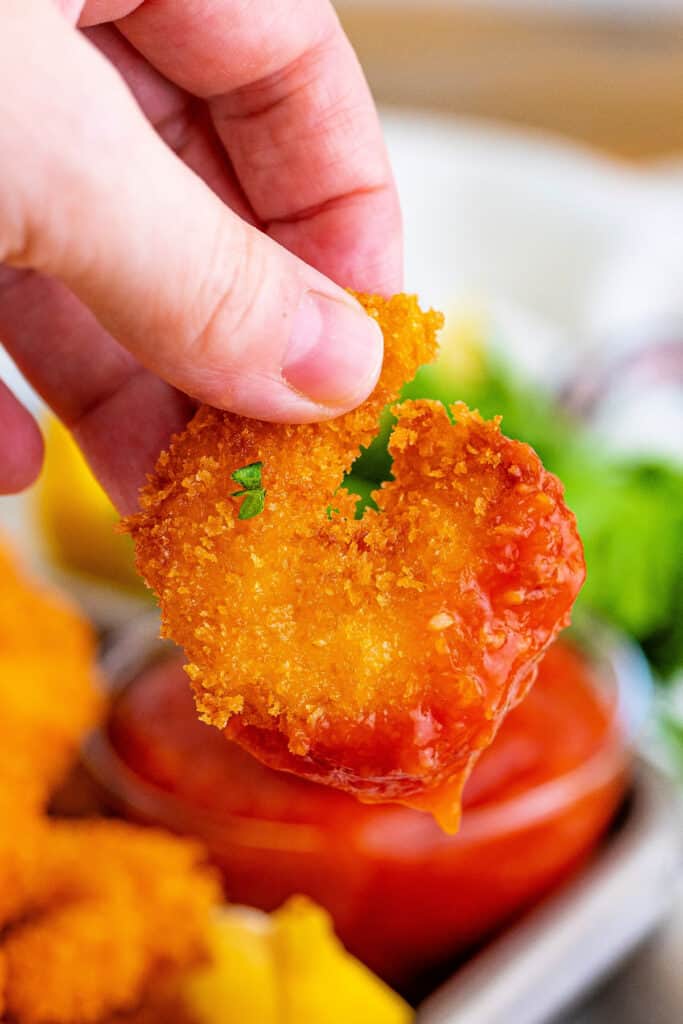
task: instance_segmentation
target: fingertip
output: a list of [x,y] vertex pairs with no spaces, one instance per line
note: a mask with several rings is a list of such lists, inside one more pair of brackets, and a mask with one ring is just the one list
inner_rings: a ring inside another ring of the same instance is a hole
[[[277,284],[259,292],[260,302],[250,308],[250,314],[241,316],[238,332],[230,327],[243,302],[237,293],[231,295],[232,312],[225,321],[215,315],[211,322],[211,333],[202,335],[201,359],[181,366],[185,390],[198,400],[245,417],[274,422],[304,423],[326,420],[343,414],[361,404],[375,388],[383,363],[384,341],[381,329],[352,295],[319,273],[297,261],[267,240],[266,251],[276,258],[269,279]],[[260,261],[254,264],[267,281]]]
[[303,296],[293,320],[292,330],[282,366],[283,378],[289,386],[315,403],[343,411],[350,409],[364,400],[375,386],[381,368],[383,356],[383,338],[380,328],[349,295],[342,300],[311,290]]
[[35,482],[41,470],[44,456],[44,443],[41,431],[33,417],[16,399],[4,384],[0,384],[0,436],[2,440],[0,448],[0,493],[5,495],[21,492]]

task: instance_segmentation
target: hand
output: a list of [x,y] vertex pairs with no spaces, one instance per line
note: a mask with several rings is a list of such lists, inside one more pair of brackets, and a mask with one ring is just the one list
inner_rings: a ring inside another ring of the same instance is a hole
[[[400,214],[377,117],[359,66],[329,3],[314,0],[2,0],[0,27],[0,337],[21,370],[74,434],[100,479],[122,512],[135,507],[137,489],[172,432],[183,427],[196,399],[257,418],[302,422],[335,416],[362,401],[373,388],[383,356],[380,332],[340,285],[389,294],[401,284]],[[38,427],[0,383],[0,492],[22,488],[37,474],[43,449]]]

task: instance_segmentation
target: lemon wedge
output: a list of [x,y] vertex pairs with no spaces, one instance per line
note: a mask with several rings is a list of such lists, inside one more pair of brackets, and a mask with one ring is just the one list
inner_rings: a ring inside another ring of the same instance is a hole
[[298,896],[291,899],[273,915],[272,947],[282,995],[282,1024],[348,1024],[361,1021],[376,1024],[408,1024],[413,1018],[413,1011],[402,999],[367,968],[348,953],[334,933],[329,914],[304,897]]
[[238,1024],[348,1024],[361,1021],[370,1024],[409,1024],[414,1018],[413,1011],[398,995],[346,951],[334,933],[329,914],[304,896],[295,896],[270,915],[241,906],[223,908],[213,923],[210,938],[211,964],[193,973],[184,983],[183,995],[189,1010],[200,1024]]
[[45,445],[45,461],[37,492],[39,524],[51,557],[60,568],[115,583],[125,588],[142,592],[144,588],[135,570],[132,539],[128,536],[116,533],[115,529],[119,516],[106,494],[96,479],[68,430],[55,418],[51,417],[44,425]]
[[270,946],[271,921],[267,914],[244,907],[232,907],[220,912],[211,926],[209,937],[210,964],[193,972],[184,982],[184,997],[192,1014],[202,1024],[229,1024],[234,1021],[255,1024],[280,1024],[278,989],[275,966]]

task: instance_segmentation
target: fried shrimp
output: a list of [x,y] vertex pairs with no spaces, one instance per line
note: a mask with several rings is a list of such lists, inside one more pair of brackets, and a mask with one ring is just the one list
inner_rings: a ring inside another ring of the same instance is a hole
[[90,1024],[110,1014],[136,1006],[152,987],[194,964],[203,952],[211,908],[220,899],[217,881],[204,864],[204,853],[192,843],[113,821],[66,822],[46,816],[45,808],[52,790],[75,757],[82,735],[96,722],[102,703],[96,682],[94,634],[78,612],[56,594],[28,581],[17,569],[8,551],[0,544],[0,1018],[18,1024]]
[[95,637],[92,629],[75,608],[59,595],[27,580],[17,567],[7,547],[0,544],[0,781],[0,800],[19,795],[23,809],[39,810],[73,759],[84,732],[95,724],[102,707],[95,668]]
[[85,821],[54,824],[43,843],[41,871],[33,897],[33,913],[10,929],[1,948],[5,963],[5,999],[8,1013],[23,1024],[88,1024],[116,1010],[135,1007],[149,986],[170,973],[198,962],[205,953],[204,936],[212,905],[218,900],[218,886],[213,874],[203,866],[201,848],[160,833],[110,821]]
[[0,543],[0,927],[31,900],[40,876],[43,844],[49,826],[41,814],[50,794],[71,763],[84,732],[96,723],[102,703],[96,680],[94,632],[74,608],[57,594],[25,579],[6,544]]
[[[502,719],[532,683],[539,659],[567,618],[585,573],[581,545],[559,481],[544,470],[532,448],[502,436],[498,421],[485,422],[461,404],[447,412],[439,402],[417,401],[400,404],[390,443],[394,476],[374,494],[378,507],[355,519],[356,499],[339,486],[360,451],[376,434],[380,411],[434,353],[441,315],[421,311],[414,297],[399,295],[389,300],[361,296],[364,308],[384,329],[385,365],[375,392],[363,406],[334,421],[296,426],[262,423],[204,407],[160,459],[141,497],[141,511],[127,522],[136,542],[138,569],[160,598],[164,632],[185,648],[199,714],[267,763],[349,791],[364,801],[394,801],[431,811],[448,831],[457,828],[460,790],[479,752],[491,742]],[[259,502],[243,516],[250,488],[258,488]]]

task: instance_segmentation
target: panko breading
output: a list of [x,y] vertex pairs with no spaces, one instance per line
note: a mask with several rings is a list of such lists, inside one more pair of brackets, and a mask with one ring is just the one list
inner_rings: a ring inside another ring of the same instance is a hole
[[1,948],[0,951],[0,1019],[5,1019],[6,1005],[4,996],[6,988],[7,970],[6,958]]
[[[0,936],[7,922],[17,918],[36,903],[41,873],[42,852],[48,827],[47,820],[34,811],[23,807],[17,799],[6,799],[3,791],[0,795]],[[3,776],[0,786],[4,791],[5,781]]]
[[83,734],[95,724],[103,704],[97,685],[95,665],[95,638],[92,628],[63,597],[23,578],[6,546],[0,545],[0,751],[0,800],[12,794],[19,794],[23,808],[40,809],[74,757]]
[[60,822],[52,826],[42,850],[42,870],[37,892],[38,908],[25,922],[19,921],[9,932],[1,948],[6,962],[6,1004],[9,1013],[23,1024],[84,1024],[101,1020],[104,1015],[136,1006],[150,984],[171,972],[199,962],[205,953],[204,939],[211,909],[220,896],[214,874],[203,866],[202,848],[161,833],[111,821]]
[[[163,980],[200,963],[206,952],[206,938],[212,909],[221,897],[215,873],[206,867],[200,846],[157,832],[112,821],[47,822],[45,818],[40,833],[21,833],[24,873],[19,877],[20,893],[9,908],[0,945],[0,1001],[15,1024],[94,1024],[112,1013],[133,1009]],[[0,848],[0,878],[4,867]]]
[[162,978],[193,965],[203,955],[211,908],[219,899],[218,881],[203,863],[203,852],[192,843],[113,821],[59,821],[44,814],[47,799],[76,754],[83,733],[95,723],[102,701],[96,684],[94,635],[85,621],[64,600],[24,579],[9,554],[0,544],[0,1016],[18,1024],[90,1024],[114,1012],[136,1006]]
[[[376,433],[380,411],[434,353],[440,314],[422,312],[413,296],[360,297],[368,313],[380,323],[385,337],[385,365],[375,392],[363,406],[334,421],[296,426],[258,422],[204,407],[161,458],[141,497],[141,511],[127,522],[136,543],[139,570],[160,598],[164,632],[185,648],[199,714],[267,763],[349,791],[366,801],[396,801],[433,812],[447,830],[457,827],[460,789],[479,752],[492,741],[500,721],[533,681],[539,659],[567,618],[585,573],[581,545],[559,481],[544,470],[532,448],[502,436],[497,421],[486,422],[460,404],[453,407],[454,424],[439,402],[417,401],[400,404],[390,444],[394,478],[374,494],[379,508],[355,520],[355,498],[338,486],[360,451]],[[260,514],[241,520],[233,473],[260,462],[266,503]]]
[[[171,984],[149,994],[142,1005],[129,1012],[118,1013],[106,1019],[102,1024],[205,1024],[199,1018],[188,1009],[181,987],[175,984]],[[225,1016],[226,1024],[229,1024],[229,1017]]]
[[95,639],[91,627],[66,600],[23,576],[6,544],[0,545],[0,926],[26,906],[41,873],[41,851],[48,826],[41,813],[48,798],[73,759],[84,732],[95,724],[102,706],[95,668]]

